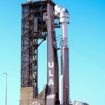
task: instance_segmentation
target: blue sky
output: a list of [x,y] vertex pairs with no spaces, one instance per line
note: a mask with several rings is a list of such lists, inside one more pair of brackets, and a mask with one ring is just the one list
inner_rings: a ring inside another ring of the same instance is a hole
[[[70,94],[71,100],[85,101],[91,105],[105,105],[105,100],[104,102],[105,94],[105,1],[103,0],[54,0],[57,4],[62,5],[68,9],[70,13],[69,37],[70,57]],[[5,95],[5,76],[1,73],[6,72],[8,72],[8,105],[19,105],[20,85],[20,68],[21,36],[21,3],[25,2],[27,0],[3,0],[1,1],[0,2],[0,105],[4,105]],[[46,42],[44,42],[42,46],[41,46],[39,50],[41,56],[39,58],[40,62],[39,65],[43,65],[39,67],[39,81],[40,85],[39,86],[39,90],[41,90],[45,84],[46,80],[46,55],[43,46],[45,46]],[[42,54],[41,51],[43,51],[44,56],[41,55]],[[56,34],[60,34],[62,33],[58,33]]]

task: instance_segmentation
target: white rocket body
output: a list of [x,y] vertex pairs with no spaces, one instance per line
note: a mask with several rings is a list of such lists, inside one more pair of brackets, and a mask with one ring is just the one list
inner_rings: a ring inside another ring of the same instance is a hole
[[55,15],[57,15],[59,17],[62,30],[62,41],[61,56],[61,73],[60,80],[59,84],[60,82],[59,91],[60,89],[59,94],[60,100],[60,104],[65,105],[69,105],[69,55],[68,40],[68,30],[69,18],[69,14],[66,9],[60,6],[56,5],[55,8]]
[[60,76],[59,87],[59,94],[60,104],[63,104],[63,75]]

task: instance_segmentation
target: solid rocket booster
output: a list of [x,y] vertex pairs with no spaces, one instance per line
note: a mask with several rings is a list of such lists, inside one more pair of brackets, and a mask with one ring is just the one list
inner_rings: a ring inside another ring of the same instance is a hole
[[69,15],[68,11],[64,8],[57,5],[55,7],[55,15],[59,15],[61,27],[62,29],[62,41],[61,56],[61,70],[60,83],[60,87],[59,85],[60,89],[58,90],[60,90],[59,94],[60,98],[60,104],[65,105],[69,105],[69,55],[68,40],[68,29],[69,19]]

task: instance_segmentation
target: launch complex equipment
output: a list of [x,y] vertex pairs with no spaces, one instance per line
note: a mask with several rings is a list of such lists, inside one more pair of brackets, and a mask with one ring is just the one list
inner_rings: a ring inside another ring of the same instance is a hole
[[[69,15],[68,10],[63,7],[56,5],[53,1],[49,0],[41,0],[43,1],[35,0],[29,0],[29,1],[23,4],[22,5],[22,27],[21,46],[21,86],[20,101],[20,105],[69,105],[69,57],[68,38],[68,33]],[[41,44],[41,43],[47,39],[47,84],[44,90],[39,94],[38,93],[38,49]],[[56,28],[61,28],[62,34],[61,42],[61,46],[59,49],[57,45],[56,32]],[[62,51],[61,52],[61,73],[59,78],[59,71],[58,54],[58,50]]]

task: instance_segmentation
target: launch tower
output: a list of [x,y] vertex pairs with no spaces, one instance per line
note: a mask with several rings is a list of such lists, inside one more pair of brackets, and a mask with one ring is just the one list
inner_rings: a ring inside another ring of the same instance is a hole
[[[20,101],[20,105],[69,105],[69,57],[68,38],[68,33],[69,15],[68,10],[64,8],[55,4],[53,1],[49,0],[45,0],[41,1],[39,0],[35,1],[29,0],[29,1],[23,4],[22,5],[22,27],[21,46],[21,91],[20,96],[21,94]],[[44,40],[47,40],[47,83],[45,88],[39,95],[38,90],[38,61],[39,63],[38,56],[38,48]],[[55,29],[61,27],[62,32],[61,49],[60,47],[61,53],[61,73],[59,78],[59,72],[58,53],[58,49],[56,38],[56,33]]]

